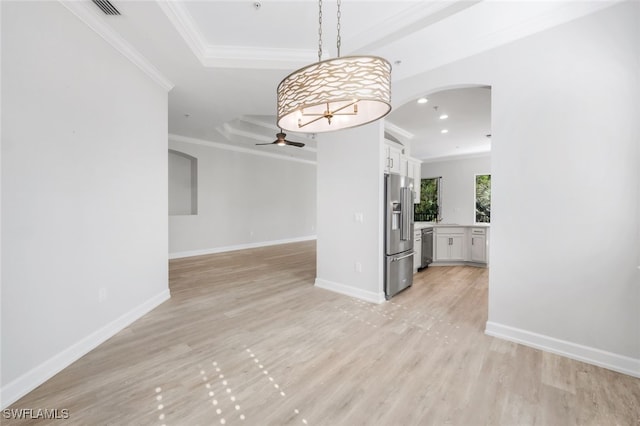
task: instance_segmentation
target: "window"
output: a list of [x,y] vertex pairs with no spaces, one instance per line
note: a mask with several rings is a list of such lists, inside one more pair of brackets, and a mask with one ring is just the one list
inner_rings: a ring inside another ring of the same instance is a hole
[[433,178],[421,179],[420,198],[420,203],[414,205],[414,221],[420,221],[433,222],[439,220],[440,216],[440,182],[441,178],[439,177]]
[[475,175],[475,223],[490,223],[491,203],[491,174]]

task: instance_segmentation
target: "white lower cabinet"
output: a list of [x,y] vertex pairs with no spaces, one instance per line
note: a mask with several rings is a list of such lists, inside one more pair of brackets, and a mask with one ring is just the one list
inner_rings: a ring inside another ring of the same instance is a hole
[[487,263],[487,247],[486,230],[482,228],[471,228],[470,241],[470,261],[477,263]]
[[435,257],[434,261],[465,261],[465,228],[448,228],[436,228],[435,233]]
[[470,264],[489,265],[489,227],[463,226],[446,226],[438,227],[436,224],[435,233],[434,262],[446,264]]
[[413,266],[413,270],[416,274],[421,263],[422,243],[422,230],[417,228],[414,232],[414,249]]

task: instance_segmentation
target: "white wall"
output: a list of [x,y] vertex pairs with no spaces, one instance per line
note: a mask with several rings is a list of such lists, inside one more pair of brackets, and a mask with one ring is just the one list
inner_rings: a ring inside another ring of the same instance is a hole
[[480,174],[491,174],[491,158],[489,154],[477,157],[423,162],[421,172],[423,178],[441,177],[441,215],[443,223],[454,223],[468,225],[475,223],[475,175]]
[[198,214],[173,216],[169,217],[169,252],[171,258],[181,257],[277,243],[315,238],[316,216],[316,164],[275,158],[218,148],[204,141],[184,142],[173,139],[169,143],[171,149],[193,156],[198,159]]
[[[2,394],[2,385],[3,381],[2,366],[2,352],[3,354],[2,345],[2,336],[1,332],[2,328],[2,252],[2,246],[1,242],[2,230],[2,198],[1,194],[2,182],[2,110],[2,103],[0,100],[0,408],[4,406]],[[1,3],[0,5],[0,99],[1,101],[2,87],[2,41],[2,12],[3,8]]]
[[640,158],[638,141],[640,108],[638,72],[640,64],[640,3],[626,2],[581,19],[396,84],[393,97],[400,103],[419,95],[410,87],[423,87],[421,94],[463,84],[486,84],[492,86],[492,234],[488,333],[631,374],[640,376],[640,273],[638,269],[640,213],[639,183]]
[[[167,93],[58,2],[2,2],[2,161],[1,165],[2,229],[2,406],[7,405],[63,368],[168,297],[167,248]],[[107,299],[98,302],[101,288]]]
[[[489,323],[494,331],[519,338],[517,329],[526,331],[525,338],[535,341],[538,334],[609,352],[611,356],[602,356],[602,363],[613,363],[640,376],[640,272],[636,267],[640,244],[634,231],[639,225],[637,186],[639,181],[638,144],[640,18],[640,4],[623,5],[524,41],[504,51],[513,58],[509,68],[517,78],[505,78],[495,97],[502,107],[496,109],[495,130],[501,142],[494,142],[494,176],[501,176],[494,185],[495,221],[503,223],[499,234],[494,226],[492,260],[502,259],[503,267],[492,269]],[[569,346],[561,350],[590,353],[582,348]],[[519,241],[512,237],[500,244],[500,236],[519,235]],[[532,268],[536,253],[543,268]],[[540,346],[555,344],[540,338]]]
[[[318,135],[318,191],[317,273],[316,286],[378,303],[384,300],[382,235],[383,187],[382,153],[383,147],[383,125],[380,121],[361,127]],[[363,222],[355,222],[355,213],[362,213]],[[361,272],[357,270],[356,263],[361,264]]]

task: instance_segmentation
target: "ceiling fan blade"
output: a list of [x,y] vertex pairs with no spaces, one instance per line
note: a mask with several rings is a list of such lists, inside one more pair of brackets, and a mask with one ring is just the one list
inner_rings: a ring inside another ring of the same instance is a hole
[[280,132],[276,134],[277,139],[274,141],[270,143],[258,143],[254,145],[269,145],[273,144],[278,145],[289,145],[301,148],[305,146],[305,144],[304,143],[296,142],[289,141],[285,139],[286,135],[286,134],[282,132],[282,129]]

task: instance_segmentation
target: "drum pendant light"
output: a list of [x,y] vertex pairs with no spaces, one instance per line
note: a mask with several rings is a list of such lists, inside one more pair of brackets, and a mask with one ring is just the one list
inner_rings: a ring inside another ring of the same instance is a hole
[[322,61],[322,0],[319,0],[319,41],[318,62],[304,67],[290,74],[281,81],[277,89],[277,124],[280,128],[295,132],[310,133],[319,133],[355,127],[375,121],[387,115],[391,110],[391,65],[387,60],[374,56],[350,56],[340,57],[341,38],[340,33],[341,1],[337,0],[337,58]]

